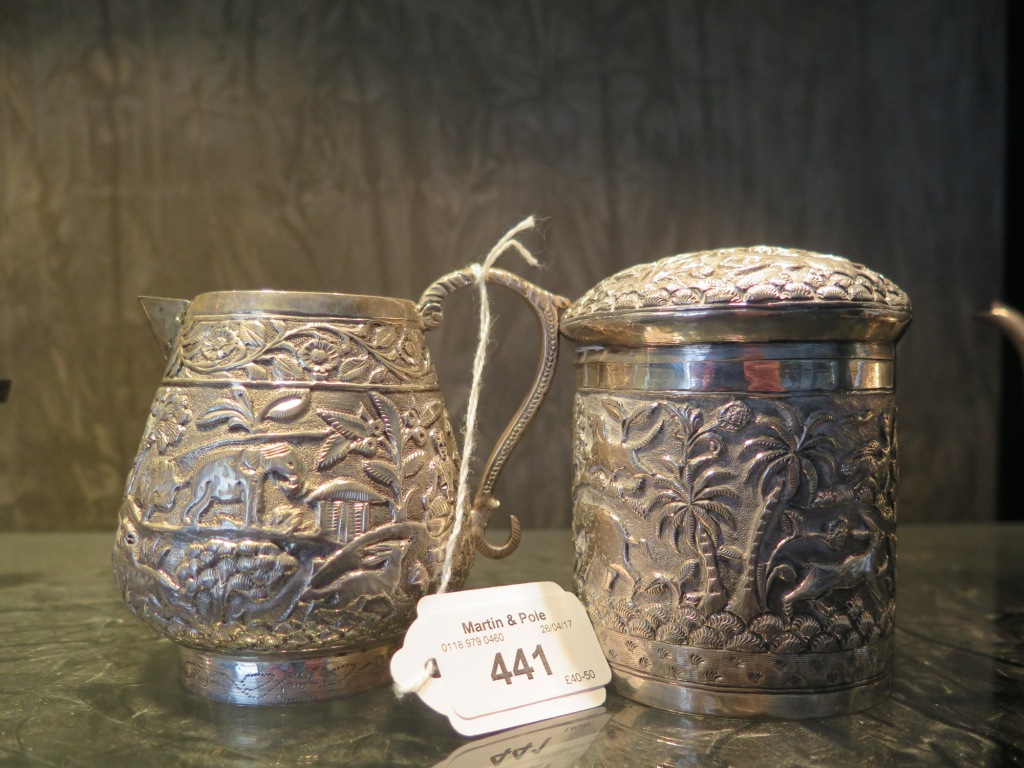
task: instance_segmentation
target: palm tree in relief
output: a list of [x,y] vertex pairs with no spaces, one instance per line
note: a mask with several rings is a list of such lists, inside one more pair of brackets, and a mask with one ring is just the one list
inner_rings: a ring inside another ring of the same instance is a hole
[[667,418],[676,423],[675,436],[679,439],[680,451],[678,456],[644,457],[648,462],[652,460],[658,465],[644,467],[652,471],[646,476],[656,491],[650,510],[658,519],[658,533],[661,538],[669,536],[676,551],[680,553],[683,542],[697,553],[705,577],[699,605],[707,616],[720,611],[728,601],[728,595],[720,579],[718,563],[719,549],[723,542],[723,525],[735,529],[735,521],[724,499],[734,499],[738,496],[729,486],[720,482],[729,480],[728,473],[714,470],[708,464],[720,454],[721,444],[712,431],[724,425],[721,418],[705,426],[701,412],[689,408],[666,405]]
[[699,472],[691,463],[681,467],[678,477],[659,477],[658,482],[665,489],[655,497],[654,509],[660,518],[659,535],[663,537],[670,531],[674,548],[680,553],[682,540],[698,554],[704,573],[705,580],[699,605],[707,616],[720,611],[728,601],[728,596],[720,579],[718,564],[718,548],[723,541],[722,526],[736,527],[731,512],[721,498],[735,498],[735,493],[725,485],[715,484],[716,472]]
[[772,523],[795,501],[810,505],[815,499],[821,480],[831,481],[836,469],[834,438],[823,431],[825,425],[836,420],[833,415],[823,412],[812,413],[804,422],[796,409],[788,404],[780,402],[776,405],[782,417],[770,416],[759,418],[756,422],[764,427],[764,433],[745,442],[744,453],[755,452],[748,469],[748,476],[757,476],[757,487],[763,499],[743,555],[743,570],[737,590],[728,609],[746,622],[767,609],[765,581],[766,564],[761,562],[761,549]]

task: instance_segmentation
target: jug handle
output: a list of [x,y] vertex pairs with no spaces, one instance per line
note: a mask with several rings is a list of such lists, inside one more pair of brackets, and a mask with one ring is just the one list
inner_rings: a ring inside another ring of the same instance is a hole
[[[509,456],[533,418],[550,386],[557,360],[559,311],[569,306],[569,300],[549,292],[507,271],[493,268],[486,272],[486,282],[501,285],[517,293],[534,309],[542,331],[541,359],[530,391],[521,404],[490,455],[484,469],[481,482],[471,506],[470,521],[476,537],[476,548],[481,554],[492,559],[505,558],[517,549],[521,537],[521,525],[515,515],[510,515],[511,533],[507,543],[496,547],[485,540],[485,530],[500,502],[491,495],[494,485]],[[442,301],[456,289],[476,284],[476,276],[473,270],[467,268],[447,274],[435,282],[423,294],[417,307],[427,331],[435,330],[443,320]]]

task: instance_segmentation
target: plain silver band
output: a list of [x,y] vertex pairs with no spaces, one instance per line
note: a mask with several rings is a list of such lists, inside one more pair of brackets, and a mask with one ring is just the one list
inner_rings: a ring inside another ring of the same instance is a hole
[[190,302],[188,317],[193,320],[206,315],[214,316],[254,314],[262,318],[277,314],[287,317],[320,317],[325,320],[354,319],[387,320],[403,322],[422,328],[422,320],[413,301],[399,298],[328,293],[272,291],[225,291],[200,294]]
[[814,341],[824,339],[839,339],[895,343],[903,333],[912,318],[909,309],[898,309],[848,302],[813,302],[808,304],[732,305],[615,310],[574,317],[571,308],[561,326],[563,334],[579,344],[612,344],[632,347],[734,342]]
[[894,389],[895,369],[893,344],[855,344],[837,343],[738,344],[731,343],[689,345],[676,348],[610,348],[598,346],[584,347],[577,351],[577,385],[582,390],[741,393],[761,394],[863,392],[891,393]]

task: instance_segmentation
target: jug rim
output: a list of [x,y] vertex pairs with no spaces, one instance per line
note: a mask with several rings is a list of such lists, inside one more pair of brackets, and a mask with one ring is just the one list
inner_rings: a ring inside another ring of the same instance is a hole
[[216,291],[199,294],[191,303],[188,311],[190,315],[253,314],[264,314],[268,313],[298,316],[392,320],[412,323],[417,326],[422,326],[422,319],[413,301],[401,298],[339,293],[270,290],[239,290],[235,291]]

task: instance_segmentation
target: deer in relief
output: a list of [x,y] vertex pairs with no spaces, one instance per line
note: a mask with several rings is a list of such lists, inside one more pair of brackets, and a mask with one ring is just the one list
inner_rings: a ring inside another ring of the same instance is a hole
[[[838,524],[844,528],[844,534],[855,540],[868,541],[868,546],[864,551],[847,557],[838,563],[810,562],[804,566],[800,580],[793,588],[782,595],[782,605],[785,615],[792,616],[792,606],[797,602],[817,600],[837,589],[851,589],[864,583],[880,607],[887,603],[879,580],[889,568],[888,537],[869,517],[863,516],[868,528],[846,532],[844,519]],[[787,566],[787,576],[792,577],[792,569]]]
[[391,601],[396,596],[402,572],[402,565],[405,555],[412,544],[408,539],[387,541],[371,544],[362,548],[357,568],[322,586],[317,586],[315,576],[303,595],[303,599],[333,598],[333,602],[357,612],[370,600],[376,597],[384,597]]

